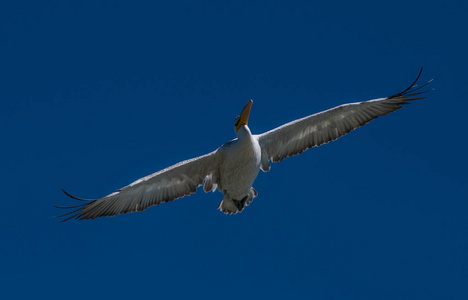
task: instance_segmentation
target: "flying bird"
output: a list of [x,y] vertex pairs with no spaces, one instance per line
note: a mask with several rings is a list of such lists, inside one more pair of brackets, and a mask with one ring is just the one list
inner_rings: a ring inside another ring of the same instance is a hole
[[171,201],[196,192],[197,188],[202,185],[205,192],[218,190],[224,195],[217,208],[226,214],[235,214],[242,211],[259,194],[252,186],[260,170],[266,172],[270,170],[270,162],[279,162],[288,157],[299,154],[310,148],[330,142],[365,124],[378,117],[383,116],[398,109],[412,101],[424,98],[422,88],[429,84],[432,80],[420,86],[415,85],[422,72],[422,68],[416,79],[410,86],[401,92],[388,97],[342,105],[293,121],[261,134],[252,134],[248,126],[248,121],[253,101],[248,101],[241,113],[234,121],[234,128],[237,138],[226,143],[211,153],[181,162],[142,178],[104,197],[96,199],[84,199],[73,196],[64,190],[62,191],[70,197],[84,202],[83,204],[71,206],[57,206],[71,211],[58,217],[66,217],[62,222],[71,219],[92,219],[103,216],[111,216],[144,210],[151,206]]

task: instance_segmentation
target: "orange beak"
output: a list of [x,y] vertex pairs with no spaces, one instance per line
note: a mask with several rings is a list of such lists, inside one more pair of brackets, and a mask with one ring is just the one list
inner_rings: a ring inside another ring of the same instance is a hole
[[252,106],[253,100],[251,100],[247,102],[247,103],[244,107],[240,115],[240,119],[236,127],[236,130],[240,130],[238,129],[243,125],[248,125],[248,120],[250,113],[251,108]]

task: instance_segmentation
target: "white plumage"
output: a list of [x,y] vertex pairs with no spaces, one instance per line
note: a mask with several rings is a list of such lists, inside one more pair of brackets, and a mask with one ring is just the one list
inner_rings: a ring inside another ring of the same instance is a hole
[[215,151],[199,157],[184,161],[142,178],[117,191],[99,199],[87,200],[73,196],[64,191],[69,197],[86,202],[75,206],[57,206],[61,208],[75,209],[61,216],[69,216],[63,221],[75,218],[80,219],[92,219],[102,216],[110,216],[144,210],[149,207],[195,193],[198,187],[204,183],[204,192],[220,190],[224,196],[218,207],[223,212],[229,214],[240,212],[258,195],[252,185],[258,174],[260,169],[266,172],[270,169],[270,162],[278,162],[287,157],[299,154],[312,147],[321,145],[338,138],[376,118],[397,110],[410,101],[422,99],[420,89],[427,85],[430,81],[418,87],[414,85],[421,74],[422,68],[415,81],[404,91],[388,97],[361,102],[346,104],[296,120],[259,135],[252,135],[248,126],[248,119],[253,101],[251,100],[246,104],[240,116],[236,118],[234,126],[238,138],[226,143]]

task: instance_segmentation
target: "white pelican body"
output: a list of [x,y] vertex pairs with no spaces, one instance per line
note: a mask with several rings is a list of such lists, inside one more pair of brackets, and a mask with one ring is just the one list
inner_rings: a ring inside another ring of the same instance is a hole
[[[256,191],[251,187],[259,172],[261,159],[261,149],[259,144],[257,138],[252,135],[247,125],[242,125],[237,132],[238,139],[234,140],[223,145],[219,150],[221,156],[219,164],[219,172],[218,187],[225,195],[218,208],[224,212],[229,213],[235,213],[242,210],[257,195]],[[248,102],[251,106],[252,101]]]
[[337,107],[296,120],[259,135],[252,135],[247,123],[252,104],[252,99],[247,103],[234,124],[237,138],[226,143],[215,151],[199,157],[181,162],[165,169],[144,177],[117,191],[99,199],[87,200],[73,196],[64,191],[69,197],[87,202],[83,204],[58,208],[75,208],[75,210],[61,216],[71,215],[63,221],[74,218],[80,219],[92,219],[102,216],[110,216],[137,211],[142,211],[151,206],[170,201],[196,192],[197,187],[204,184],[204,192],[220,190],[224,196],[218,207],[223,213],[232,214],[240,212],[258,195],[252,186],[260,170],[269,171],[271,162],[278,162],[290,156],[299,154],[312,147],[321,145],[338,138],[376,118],[397,110],[410,101],[421,99],[419,90],[431,81],[417,88],[415,84],[421,74],[421,71],[415,81],[404,91],[388,97],[341,105]]

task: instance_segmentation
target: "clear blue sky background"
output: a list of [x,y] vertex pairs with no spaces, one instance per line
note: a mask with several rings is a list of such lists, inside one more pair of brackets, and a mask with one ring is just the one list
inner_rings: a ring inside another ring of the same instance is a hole
[[[4,300],[46,296],[50,299],[184,299],[202,296],[207,299],[420,298],[467,298],[468,267],[466,126],[467,102],[467,1],[146,1],[11,1],[0,4],[0,116],[2,204],[0,221],[1,293]],[[271,172],[260,174],[254,185],[260,195],[241,215],[227,216],[216,210],[221,193],[197,194],[138,213],[85,221],[58,222],[56,205],[75,204],[60,191],[61,187],[85,199],[103,196],[135,180],[179,161],[207,153],[234,137],[233,121],[249,98],[254,100],[249,126],[256,134],[290,121],[340,104],[387,96],[406,88],[424,66],[421,82],[435,78],[427,98],[361,128],[336,141],[273,165]]]

